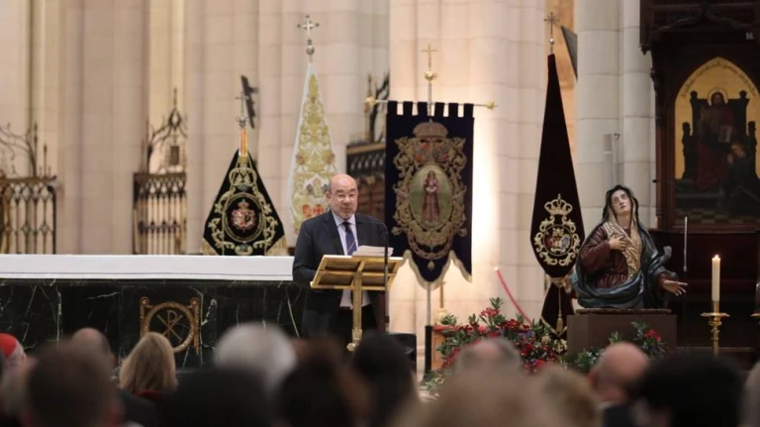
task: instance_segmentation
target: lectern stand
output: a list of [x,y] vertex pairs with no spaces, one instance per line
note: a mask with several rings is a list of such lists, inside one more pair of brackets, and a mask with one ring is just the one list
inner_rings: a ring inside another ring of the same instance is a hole
[[[337,290],[352,290],[353,319],[352,332],[352,342],[347,345],[348,351],[354,351],[362,337],[362,291],[376,292],[381,291],[388,291],[404,259],[397,257],[388,257],[388,266],[387,283],[384,282],[385,265],[383,256],[355,255],[351,256],[337,255],[325,255],[322,259],[314,279],[311,283],[311,289],[322,290],[332,289]],[[386,313],[389,301],[386,292]]]

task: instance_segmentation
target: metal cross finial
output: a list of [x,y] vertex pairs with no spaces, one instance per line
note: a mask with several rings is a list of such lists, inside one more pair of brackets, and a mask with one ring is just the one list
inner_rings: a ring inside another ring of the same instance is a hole
[[432,87],[432,82],[437,78],[437,74],[432,70],[432,53],[437,51],[433,49],[428,42],[427,48],[422,50],[422,52],[427,53],[428,68],[425,72],[424,77],[428,83],[428,115],[431,115],[433,110]]
[[556,25],[559,25],[559,17],[552,11],[544,20],[550,27],[550,51],[553,55],[554,49],[555,40],[553,34],[553,30]]
[[315,51],[312,41],[311,36],[311,30],[314,28],[319,27],[319,23],[315,22],[311,20],[309,15],[306,15],[304,21],[298,24],[297,27],[306,31],[307,37],[307,43],[306,52],[309,57],[309,61],[312,62],[312,57]]
[[235,97],[236,100],[240,100],[240,115],[237,119],[241,128],[245,128],[246,124],[245,107],[245,103],[249,98],[242,89],[239,95]]
[[437,50],[433,49],[432,48],[430,44],[431,43],[428,43],[427,48],[422,50],[422,52],[427,53],[428,69],[429,70],[433,69],[432,68],[432,53],[437,52]]

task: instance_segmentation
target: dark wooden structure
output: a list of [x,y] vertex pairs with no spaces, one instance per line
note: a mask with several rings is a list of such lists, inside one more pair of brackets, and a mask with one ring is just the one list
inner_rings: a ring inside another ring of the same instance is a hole
[[[749,77],[757,88],[760,82],[760,1],[754,0],[641,0],[641,27],[640,42],[643,53],[651,52],[652,64],[651,75],[656,96],[655,106],[657,159],[657,202],[658,228],[651,233],[660,246],[672,246],[673,254],[669,267],[685,278],[689,285],[689,292],[671,307],[678,316],[679,346],[709,346],[709,328],[700,314],[710,309],[711,258],[719,253],[722,260],[721,310],[731,315],[721,330],[721,346],[758,348],[758,324],[751,316],[755,309],[755,291],[759,274],[760,240],[756,231],[760,222],[750,220],[742,223],[720,224],[713,221],[688,221],[687,272],[683,272],[684,260],[684,226],[676,207],[677,184],[691,173],[687,150],[692,129],[675,121],[675,101],[686,81],[697,68],[719,56],[733,63]],[[737,128],[742,129],[741,140],[754,149],[756,142],[754,117],[746,117],[746,104],[760,101],[750,98],[737,100],[730,106],[739,118]],[[685,176],[675,176],[676,142],[682,134],[684,139],[684,156],[687,162]],[[705,102],[692,95],[691,105],[694,110]]]
[[385,203],[385,178],[384,174],[385,168],[385,143],[381,142],[368,143],[361,141],[348,145],[347,150],[347,174],[356,179],[359,191],[358,204],[358,212],[383,220],[384,216]]

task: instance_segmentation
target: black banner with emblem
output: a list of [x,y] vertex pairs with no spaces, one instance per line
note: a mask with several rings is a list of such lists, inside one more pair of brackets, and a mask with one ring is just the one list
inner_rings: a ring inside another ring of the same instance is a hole
[[430,117],[427,103],[417,103],[417,114],[413,114],[414,102],[402,102],[402,114],[398,114],[398,101],[389,101],[386,122],[386,189],[385,218],[390,234],[390,246],[409,260],[420,281],[431,285],[440,281],[451,259],[458,266],[467,280],[471,280],[473,148],[473,104],[435,103]]
[[553,284],[548,290],[542,313],[542,320],[560,334],[564,333],[565,316],[572,313],[572,307],[569,295],[563,290],[567,288],[565,279],[575,265],[581,245],[585,237],[581,212],[562,100],[557,69],[554,55],[549,55],[548,60],[548,79],[544,119],[530,237],[535,256],[545,272],[550,277]]
[[286,250],[284,228],[250,155],[241,156],[237,149],[204,226],[203,245],[203,252],[207,254],[239,256],[284,254]]

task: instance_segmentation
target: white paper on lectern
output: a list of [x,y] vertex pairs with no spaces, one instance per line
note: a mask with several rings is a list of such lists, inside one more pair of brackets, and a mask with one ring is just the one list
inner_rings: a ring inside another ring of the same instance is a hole
[[[372,246],[363,245],[358,247],[358,249],[352,255],[359,256],[383,256],[384,252],[384,247]],[[388,251],[388,257],[391,257],[393,253],[393,248],[389,246]]]

